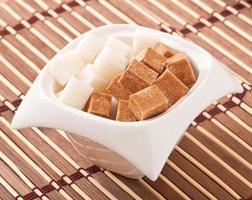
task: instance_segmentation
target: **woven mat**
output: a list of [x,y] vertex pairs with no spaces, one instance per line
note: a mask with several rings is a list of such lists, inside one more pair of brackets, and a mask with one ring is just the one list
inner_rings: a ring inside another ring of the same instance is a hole
[[[87,1],[79,0],[2,0],[0,10],[0,140],[0,199],[23,199],[27,200],[38,199],[92,199],[96,200],[117,199],[123,200],[138,199],[168,199],[172,200],[191,199],[199,200],[212,199],[230,200],[239,199],[252,199],[252,89],[251,65],[252,61],[252,1],[218,0],[122,0],[91,0]],[[139,24],[166,32],[190,40],[206,49],[228,67],[239,79],[244,89],[244,93],[240,94],[228,95],[210,106],[196,118],[186,132],[181,142],[177,145],[167,161],[157,181],[153,182],[146,178],[139,180],[131,180],[97,167],[77,153],[67,139],[62,131],[43,128],[32,128],[15,131],[10,128],[10,122],[16,109],[34,80],[43,67],[60,49],[77,36],[95,27],[112,23],[124,23]]]

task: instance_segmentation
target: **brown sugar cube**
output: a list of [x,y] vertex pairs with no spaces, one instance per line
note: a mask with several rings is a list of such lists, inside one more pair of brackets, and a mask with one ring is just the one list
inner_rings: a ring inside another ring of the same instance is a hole
[[122,84],[123,87],[127,90],[131,92],[131,94],[132,94],[152,84],[156,79],[158,75],[158,73],[157,73],[144,64],[134,59],[134,60],[131,61],[126,69],[118,81],[118,83]]
[[153,47],[154,51],[155,51],[160,54],[166,57],[167,58],[171,57],[172,56],[173,56],[178,53],[177,51],[170,48],[163,44],[164,43],[159,42]]
[[184,53],[179,53],[174,56],[167,59],[166,65],[166,69],[167,68],[179,79],[188,87],[190,87],[194,84],[196,80],[192,67],[188,58]]
[[147,65],[154,70],[159,73],[161,73],[163,70],[165,66],[166,57],[165,57],[160,54],[156,52],[151,48],[148,48],[143,58],[142,62]]
[[183,84],[179,79],[168,70],[166,69],[158,78],[155,82],[154,84],[162,91],[167,98],[169,102],[169,103],[173,104],[180,98],[188,91],[188,87]]
[[153,85],[152,85],[148,87],[131,95],[129,99],[129,108],[138,120],[142,120],[150,118],[156,116],[161,113],[168,109],[171,105],[169,104],[168,100],[165,96],[159,89],[159,88]]
[[124,88],[122,84],[117,81],[121,78],[122,73],[119,74],[115,75],[111,81],[106,88],[106,92],[111,95],[118,99],[128,99],[130,94],[132,93],[129,91],[125,88]]
[[136,121],[136,118],[129,108],[128,106],[129,102],[126,100],[119,100],[118,103],[116,118],[116,120],[121,121]]
[[103,117],[108,118],[110,117],[111,108],[111,104],[112,96],[108,94],[97,92],[93,92],[89,100],[88,106],[87,108],[87,112]]

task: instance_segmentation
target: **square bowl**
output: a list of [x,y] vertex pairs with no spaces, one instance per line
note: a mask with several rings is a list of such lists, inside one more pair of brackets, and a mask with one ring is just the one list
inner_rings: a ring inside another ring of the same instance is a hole
[[[186,40],[162,32],[147,28],[131,25],[116,24],[103,26],[89,31],[94,35],[104,40],[110,36],[116,36],[131,45],[135,30],[140,29],[144,32],[153,34],[162,42],[168,46],[176,50],[186,52],[193,66],[197,78],[196,82],[184,96],[165,112],[151,119],[137,122],[121,122],[103,118],[81,111],[59,102],[55,94],[55,81],[49,72],[48,66],[51,61],[46,65],[38,76],[19,107],[13,119],[12,124],[13,128],[21,128],[35,126],[54,128],[60,129],[66,131],[69,138],[75,148],[83,155],[102,167],[131,178],[138,178],[144,175],[153,180],[157,178],[168,157],[188,126],[199,113],[210,104],[221,97],[232,92],[242,92],[243,90],[239,83],[223,64],[218,61],[210,54],[200,47]],[[80,41],[88,33],[85,33],[71,42],[58,53],[52,60],[56,57],[70,50],[75,48]]]

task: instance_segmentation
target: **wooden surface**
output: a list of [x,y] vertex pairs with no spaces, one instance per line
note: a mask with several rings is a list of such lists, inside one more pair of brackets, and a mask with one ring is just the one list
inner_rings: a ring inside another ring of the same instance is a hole
[[[0,199],[23,199],[27,200],[38,199],[92,199],[96,200],[111,199],[129,200],[134,199],[148,199],[152,200],[163,199],[175,200],[188,199],[202,200],[211,199],[232,200],[237,199],[252,200],[252,95],[251,88],[252,78],[251,74],[252,52],[252,1],[218,0],[111,0],[75,0],[6,0],[1,2],[0,13],[0,145]],[[170,156],[157,181],[153,182],[145,178],[138,180],[130,180],[94,166],[91,162],[81,157],[74,149],[62,131],[42,128],[32,128],[15,131],[10,128],[10,122],[16,109],[39,72],[48,61],[63,47],[78,35],[95,27],[112,23],[124,23],[139,24],[185,38],[201,46],[207,50],[227,66],[239,79],[245,90],[243,94],[228,95],[210,106],[196,118]]]

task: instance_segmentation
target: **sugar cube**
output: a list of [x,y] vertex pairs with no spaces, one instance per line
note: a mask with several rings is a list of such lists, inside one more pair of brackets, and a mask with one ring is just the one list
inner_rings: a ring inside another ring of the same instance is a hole
[[71,77],[69,81],[67,83],[64,89],[60,92],[59,96],[59,100],[64,103],[71,106],[81,110],[84,106],[89,97],[93,90],[93,88],[86,82],[78,79],[74,77]]
[[116,51],[110,47],[105,47],[100,53],[97,57],[94,62],[94,71],[100,76],[107,80],[109,80],[116,74],[120,72],[126,67],[128,60],[127,58],[120,56],[118,56]]
[[163,71],[165,65],[166,57],[165,57],[160,54],[156,52],[151,48],[148,48],[143,58],[143,62],[148,66],[157,72],[160,73]]
[[94,73],[93,68],[94,68],[93,64],[87,64],[80,72],[78,75],[78,77],[82,80],[84,80],[88,82],[96,91],[100,91],[101,92],[105,91],[106,86],[108,83],[108,81]]
[[193,69],[188,58],[185,53],[179,53],[167,59],[166,66],[171,72],[187,86],[190,87],[194,84],[196,80]]
[[128,105],[129,104],[128,100],[119,100],[118,103],[116,118],[116,120],[121,121],[136,121],[136,118],[129,108]]
[[158,75],[155,71],[149,68],[149,67],[142,63],[136,60],[132,60],[129,64],[127,68],[123,73],[118,81],[122,86],[132,93],[134,93],[152,84],[156,79]]
[[120,74],[115,75],[106,88],[107,93],[111,94],[113,96],[118,99],[128,99],[130,94],[131,94],[131,92],[127,90],[129,89],[124,88],[122,84],[117,81],[121,78],[122,73],[118,73]]
[[164,44],[160,42],[159,42],[153,47],[154,51],[155,51],[160,54],[168,58],[172,56],[173,56],[179,52],[175,50],[170,48]]
[[108,118],[110,118],[111,112],[111,106],[112,96],[108,94],[104,93],[97,92],[93,92],[90,98],[88,105],[87,112],[103,117]]
[[65,85],[70,78],[78,73],[84,65],[84,64],[81,60],[78,54],[75,50],[71,50],[53,59],[49,62],[49,70],[51,74],[61,86]]
[[84,63],[93,63],[93,62],[95,58],[102,49],[104,46],[104,42],[100,39],[94,35],[89,33],[89,34],[84,35],[84,36],[78,44],[76,49],[79,54],[80,57]]
[[112,48],[112,49],[116,50],[119,55],[120,53],[120,56],[124,57],[129,58],[129,57],[131,53],[131,47],[129,46],[125,43],[119,39],[113,36],[111,36],[106,40],[105,45]]
[[131,95],[129,99],[129,108],[134,115],[138,120],[142,120],[150,118],[155,116],[167,110],[170,105],[167,99],[164,94],[160,91],[158,87],[152,85]]
[[168,70],[166,69],[158,78],[155,82],[154,84],[162,91],[167,98],[170,104],[173,104],[180,98],[188,91],[188,87],[182,83],[179,79]]
[[138,53],[144,49],[149,47],[153,47],[159,40],[159,39],[156,34],[155,34],[151,31],[145,31],[140,28],[136,30],[134,34],[133,45],[132,51],[134,56],[138,54]]

